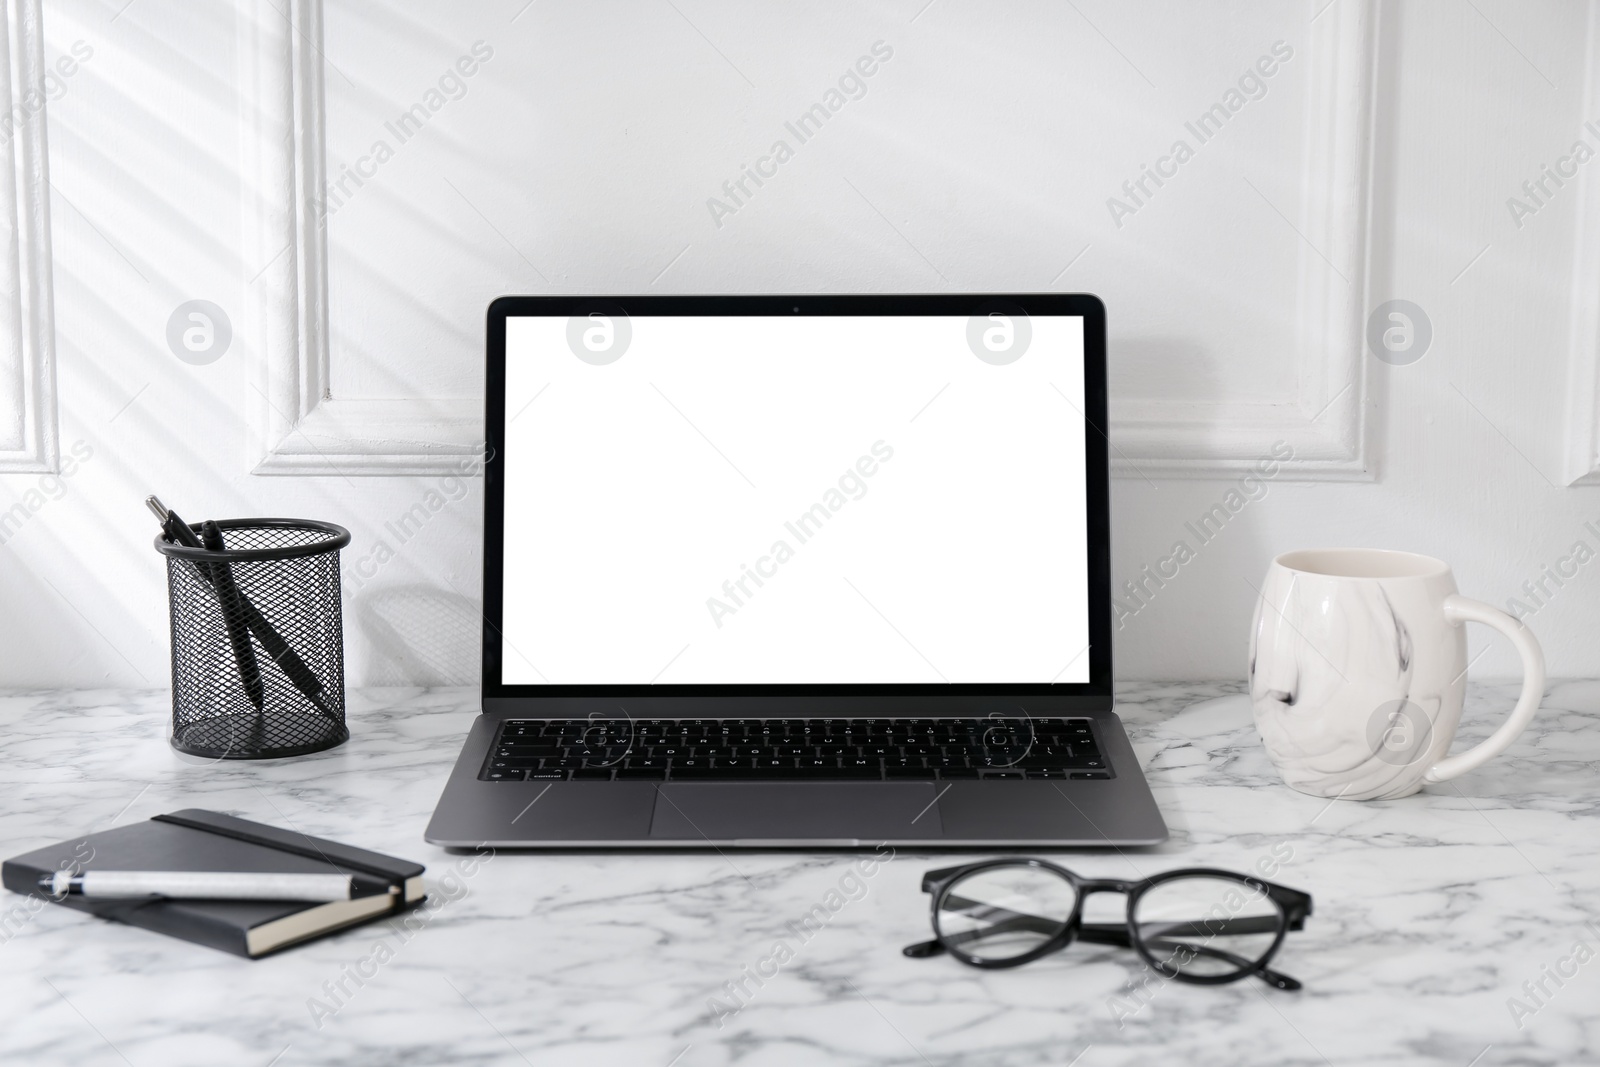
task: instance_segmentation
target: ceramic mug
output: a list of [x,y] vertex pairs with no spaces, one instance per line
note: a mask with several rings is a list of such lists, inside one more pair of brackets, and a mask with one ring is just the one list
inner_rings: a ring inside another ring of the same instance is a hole
[[[1545,678],[1541,648],[1523,623],[1489,605],[1459,595],[1450,567],[1440,560],[1408,552],[1364,549],[1294,551],[1278,556],[1270,565],[1256,608],[1250,647],[1249,686],[1257,726],[1270,757],[1290,787],[1316,796],[1361,799],[1395,799],[1467,772],[1501,753],[1523,731],[1539,706]],[[1462,711],[1467,669],[1465,626],[1466,621],[1485,623],[1508,637],[1521,656],[1524,674],[1520,696],[1508,719],[1488,739],[1459,755],[1448,755]]]

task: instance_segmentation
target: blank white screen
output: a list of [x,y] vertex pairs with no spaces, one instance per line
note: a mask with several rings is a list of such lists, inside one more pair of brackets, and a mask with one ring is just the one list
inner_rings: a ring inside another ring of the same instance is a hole
[[1027,351],[1004,367],[979,359],[969,345],[968,317],[633,317],[627,350],[611,364],[594,366],[573,354],[566,317],[532,316],[507,321],[503,682],[508,684],[1069,683],[1089,678],[1082,318],[1033,317]]

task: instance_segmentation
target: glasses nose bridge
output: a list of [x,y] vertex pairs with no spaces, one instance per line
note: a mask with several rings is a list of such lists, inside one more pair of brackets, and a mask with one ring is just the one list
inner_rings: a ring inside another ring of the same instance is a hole
[[1080,898],[1085,898],[1092,895],[1102,893],[1116,893],[1126,895],[1131,891],[1136,883],[1119,880],[1093,880],[1080,882],[1078,889]]

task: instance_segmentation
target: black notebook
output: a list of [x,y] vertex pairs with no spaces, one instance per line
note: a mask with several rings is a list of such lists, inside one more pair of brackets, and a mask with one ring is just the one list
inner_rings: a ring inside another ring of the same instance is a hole
[[[361,922],[413,907],[425,899],[420,864],[202,809],[186,809],[144,822],[89,835],[4,861],[0,874],[6,889],[40,897],[73,909],[252,958]],[[140,899],[118,900],[52,896],[40,888],[40,878],[64,869],[76,873],[97,868],[104,870],[190,871],[345,874],[355,879],[357,894],[351,899],[320,903],[269,901]]]

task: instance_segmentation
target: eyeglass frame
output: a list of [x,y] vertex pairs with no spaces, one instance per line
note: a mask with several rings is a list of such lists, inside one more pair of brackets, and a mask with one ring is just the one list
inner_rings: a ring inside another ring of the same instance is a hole
[[[1023,965],[1066,948],[1076,940],[1133,949],[1158,973],[1170,979],[1203,985],[1227,984],[1256,974],[1278,989],[1297,990],[1303,987],[1296,979],[1267,967],[1289,932],[1303,930],[1305,920],[1312,912],[1312,895],[1241,873],[1214,868],[1182,868],[1135,881],[1116,879],[1087,879],[1056,863],[1029,857],[1010,857],[925,872],[921,891],[932,894],[930,917],[936,938],[905,947],[902,954],[921,959],[946,952],[964,964],[987,969],[1002,969]],[[1135,913],[1140,898],[1152,889],[1170,881],[1205,876],[1239,883],[1270,899],[1281,918],[1274,941],[1252,966],[1227,975],[1190,975],[1156,958],[1136,932]],[[1071,914],[1058,931],[1040,945],[1014,957],[998,959],[977,956],[946,942],[938,917],[952,887],[962,879],[982,871],[1007,867],[1027,867],[1052,872],[1073,886],[1075,897]],[[1083,904],[1089,895],[1114,891],[1126,896],[1126,919],[1124,924],[1082,922]]]

